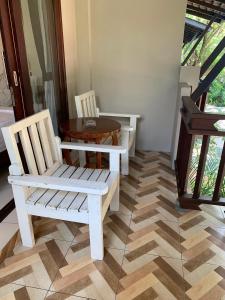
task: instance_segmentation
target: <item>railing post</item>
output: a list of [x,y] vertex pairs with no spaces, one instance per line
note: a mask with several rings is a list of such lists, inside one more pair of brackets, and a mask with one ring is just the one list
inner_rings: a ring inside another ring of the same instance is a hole
[[221,157],[221,158],[218,171],[217,177],[215,185],[214,193],[213,194],[212,201],[215,202],[219,201],[220,197],[220,192],[224,177],[225,171],[225,141],[224,143],[222,152]]
[[200,195],[202,182],[203,177],[204,173],[205,165],[207,158],[208,149],[210,140],[210,137],[205,135],[203,137],[202,143],[200,156],[198,166],[195,183],[194,189],[193,196],[194,199],[198,199]]
[[186,189],[186,182],[188,173],[190,157],[191,153],[192,145],[192,135],[188,133],[184,122],[182,118],[181,123],[181,125],[179,139],[178,147],[176,164],[177,168],[178,189],[178,191],[179,196],[181,196],[185,193]]

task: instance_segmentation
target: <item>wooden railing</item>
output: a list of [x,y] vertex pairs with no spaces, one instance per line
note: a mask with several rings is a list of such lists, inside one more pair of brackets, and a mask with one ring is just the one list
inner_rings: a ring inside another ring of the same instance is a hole
[[[213,194],[210,196],[205,196],[201,195],[201,187],[202,187],[204,171],[206,162],[210,139],[211,136],[225,136],[225,131],[218,131],[214,125],[218,120],[225,120],[225,115],[206,113],[200,110],[201,106],[201,102],[199,102],[199,108],[191,97],[183,97],[183,106],[181,110],[181,114],[182,118],[176,162],[175,161],[178,192],[178,199],[182,208],[198,209],[198,206],[203,203],[207,204],[220,205],[225,206],[225,198],[220,198],[222,183],[223,183],[225,168],[225,141],[224,143],[221,157],[218,170]],[[189,171],[193,149],[194,140],[196,136],[202,136],[202,142],[199,160],[195,180],[193,193],[187,193],[187,186]]]

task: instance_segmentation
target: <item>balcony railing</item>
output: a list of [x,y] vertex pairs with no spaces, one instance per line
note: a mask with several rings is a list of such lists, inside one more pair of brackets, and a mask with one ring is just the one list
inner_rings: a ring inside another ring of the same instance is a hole
[[[221,120],[225,120],[225,115],[207,113],[200,111],[201,103],[199,103],[199,107],[195,104],[191,97],[182,97],[183,105],[181,112],[181,118],[182,116],[177,154],[176,163],[175,161],[178,191],[180,206],[184,208],[197,209],[201,203],[225,206],[225,198],[221,198],[221,188],[223,183],[225,168],[225,142],[224,142],[217,175],[213,193],[209,196],[201,195],[201,191],[204,173],[210,141],[210,137],[225,137],[225,131],[218,130],[214,124]],[[190,193],[187,188],[188,184],[188,178],[193,150],[194,141],[196,136],[202,136],[202,143],[195,179],[193,191]],[[203,97],[201,101],[205,101]]]

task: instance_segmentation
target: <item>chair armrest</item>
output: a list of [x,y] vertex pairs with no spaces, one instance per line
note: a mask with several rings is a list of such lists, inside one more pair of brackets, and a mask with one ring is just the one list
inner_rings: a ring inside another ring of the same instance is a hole
[[26,187],[30,187],[48,189],[58,190],[72,192],[78,192],[90,194],[103,195],[108,192],[108,187],[107,183],[90,181],[78,179],[60,178],[52,176],[32,175],[24,175],[22,176],[9,176],[8,181],[10,184],[22,186]]
[[65,149],[83,151],[97,152],[108,153],[113,153],[122,154],[126,153],[126,148],[125,148],[121,146],[103,145],[90,144],[78,143],[67,142],[63,142],[58,146],[62,149]]
[[131,132],[135,130],[133,127],[129,126],[121,126],[121,131]]
[[136,117],[134,118],[138,118],[142,117],[140,115],[132,114],[125,114],[115,113],[99,112],[99,116],[107,116],[116,117],[127,118]]

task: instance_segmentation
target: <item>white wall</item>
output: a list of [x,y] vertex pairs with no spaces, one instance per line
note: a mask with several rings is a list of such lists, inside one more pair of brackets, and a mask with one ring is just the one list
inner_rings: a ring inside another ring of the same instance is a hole
[[[144,117],[139,125],[138,138],[138,148],[153,150],[170,151],[177,95],[180,62],[186,4],[186,0],[159,0],[155,1],[145,0],[74,0],[76,8],[75,15],[76,25],[71,30],[75,30],[77,53],[76,72],[76,94],[82,93],[92,88],[96,91],[101,109],[105,111],[139,113]],[[66,38],[65,43],[66,48],[69,41]],[[64,3],[71,0],[60,0]],[[66,19],[63,23],[72,21]]]

